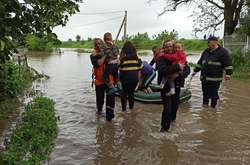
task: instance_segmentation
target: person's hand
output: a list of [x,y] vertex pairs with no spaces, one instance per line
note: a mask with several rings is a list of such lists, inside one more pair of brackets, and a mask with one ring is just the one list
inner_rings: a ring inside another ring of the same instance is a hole
[[229,75],[225,75],[224,79],[227,80],[225,81],[231,80],[231,76]]
[[105,61],[105,57],[103,57],[98,60],[98,65],[102,65]]
[[91,52],[91,54],[95,56],[96,54],[97,56],[97,53],[94,48]]
[[112,45],[113,45],[113,41],[111,41],[107,40],[106,42]]
[[184,70],[185,66],[186,65],[184,65],[180,63],[179,62],[179,66],[182,71]]

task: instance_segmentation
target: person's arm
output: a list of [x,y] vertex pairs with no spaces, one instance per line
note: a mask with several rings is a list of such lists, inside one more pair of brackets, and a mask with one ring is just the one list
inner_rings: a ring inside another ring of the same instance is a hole
[[200,70],[201,72],[202,66],[202,64],[203,56],[205,52],[206,51],[204,51],[201,56],[194,68],[193,70],[192,77],[194,77]]
[[184,52],[179,52],[178,55],[180,58],[180,63],[184,65],[186,65],[187,61],[186,57],[186,53]]
[[221,59],[222,66],[224,69],[226,73],[225,78],[227,80],[229,80],[233,72],[233,68],[232,64],[231,59],[227,50],[223,50],[225,51],[222,56]]
[[199,72],[201,70],[202,66],[202,64],[203,56],[205,52],[203,52],[200,58],[195,66],[193,71],[195,72]]
[[91,54],[90,56],[91,64],[94,65],[92,66],[96,68],[99,67],[98,60],[94,54]]
[[149,64],[152,66],[155,64],[155,58],[153,58]]
[[165,74],[166,75],[170,75],[178,73],[181,71],[181,65],[179,64],[172,64],[171,66],[171,62],[163,57],[159,57],[158,62],[158,68],[160,72]]
[[161,56],[171,61],[180,61],[181,60],[179,55],[177,54],[164,54]]

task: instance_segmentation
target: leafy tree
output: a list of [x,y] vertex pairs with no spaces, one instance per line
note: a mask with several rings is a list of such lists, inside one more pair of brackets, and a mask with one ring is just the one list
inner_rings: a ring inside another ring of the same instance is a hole
[[81,36],[80,35],[76,35],[76,41],[79,42],[80,42],[81,38]]
[[58,37],[52,34],[48,35],[44,37],[39,37],[35,35],[28,34],[25,39],[26,42],[25,45],[29,50],[36,50],[41,51],[45,50],[49,51],[53,49],[53,47],[57,47],[58,46],[61,44],[61,41],[56,38]]
[[[219,29],[220,25],[224,23],[224,34],[230,35],[233,34],[239,22],[241,15],[241,14],[245,9],[247,0],[165,0],[166,6],[165,4],[164,10],[158,15],[162,15],[169,11],[176,11],[178,7],[184,6],[188,6],[188,7],[192,6],[199,10],[195,10],[193,15],[194,19],[194,29],[195,33],[200,32],[205,32],[210,33],[215,31]],[[148,0],[150,2],[154,0]]]
[[245,33],[250,36],[250,2],[249,0],[248,7],[248,11],[245,15],[240,21],[241,25],[240,30],[241,32]]
[[69,16],[74,14],[77,11],[79,11],[79,6],[76,2],[82,2],[82,0],[24,0],[22,4],[20,0],[1,0],[0,3],[0,48],[0,63],[4,62],[13,52],[17,52],[16,47],[13,43],[15,42],[24,43],[27,34],[35,34],[39,37],[46,36],[52,33],[52,29],[56,26],[60,25],[64,26],[68,20]]
[[72,42],[73,41],[70,37],[68,40],[68,42]]
[[153,36],[153,37],[155,40],[159,40],[163,41],[168,38],[169,39],[171,39],[176,40],[178,37],[178,32],[174,30],[173,30],[170,32],[169,32],[166,30],[162,31],[162,32],[158,34]]

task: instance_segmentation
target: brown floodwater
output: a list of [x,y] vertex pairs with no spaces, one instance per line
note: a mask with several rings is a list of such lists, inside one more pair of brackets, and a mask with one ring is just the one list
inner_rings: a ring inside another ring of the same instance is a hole
[[[201,107],[202,101],[200,82],[198,75],[192,82],[191,88],[193,96],[189,101],[180,105],[177,120],[173,125],[169,133],[159,133],[160,123],[160,118],[162,109],[161,105],[147,105],[136,102],[134,110],[130,110],[125,113],[121,112],[120,100],[117,97],[116,106],[115,119],[110,123],[105,121],[105,116],[96,116],[95,90],[91,87],[91,66],[88,54],[82,53],[78,53],[69,49],[64,49],[61,55],[56,52],[49,54],[38,54],[34,53],[29,55],[29,64],[37,70],[51,76],[49,80],[38,82],[35,87],[56,101],[56,112],[60,116],[59,127],[60,129],[54,150],[47,164],[52,165],[182,165],[188,164],[197,165],[206,164],[231,165],[246,165],[250,164],[250,85],[249,81],[244,81],[234,80],[227,82],[223,82],[220,91],[221,99],[219,108],[217,110]],[[188,58],[190,62],[195,62],[199,56],[193,56]],[[144,56],[143,59],[149,60],[151,56]]]

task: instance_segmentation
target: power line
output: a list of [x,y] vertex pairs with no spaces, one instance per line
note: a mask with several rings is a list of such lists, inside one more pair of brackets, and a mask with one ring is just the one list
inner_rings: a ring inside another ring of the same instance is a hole
[[121,13],[125,11],[110,11],[108,12],[100,12],[86,13],[82,13],[80,12],[75,14],[82,15],[99,15],[108,14]]
[[[103,23],[111,21],[116,20],[123,18],[123,16],[118,16],[120,17],[115,17],[103,20],[90,23],[82,25],[77,25],[77,28],[84,27],[97,24]],[[72,27],[65,27],[68,28],[72,28]],[[73,27],[73,29],[74,28],[76,27]]]

